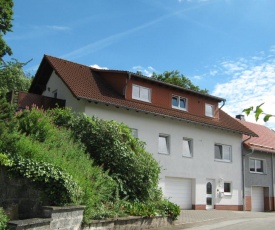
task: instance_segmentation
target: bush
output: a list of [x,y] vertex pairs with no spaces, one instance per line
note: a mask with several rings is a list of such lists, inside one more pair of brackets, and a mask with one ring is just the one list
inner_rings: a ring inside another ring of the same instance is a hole
[[114,199],[114,195],[117,187],[116,183],[108,174],[108,172],[104,172],[101,167],[95,165],[86,153],[82,144],[72,139],[71,132],[63,128],[58,128],[51,122],[51,118],[43,111],[36,108],[17,113],[16,117],[18,120],[18,131],[9,132],[6,130],[0,137],[0,151],[13,160],[12,172],[17,175],[21,175],[28,178],[33,181],[45,190],[47,195],[47,200],[51,200],[51,205],[78,204],[86,205],[85,214],[85,221],[92,217],[93,211],[98,206],[102,206],[109,201]]
[[94,117],[90,118],[83,115],[80,115],[71,122],[71,129],[75,138],[80,140],[83,143],[90,155],[97,165],[101,165],[105,170],[109,171],[111,176],[116,180],[119,186],[119,190],[121,198],[127,197],[131,200],[147,201],[154,199],[160,193],[157,191],[160,169],[160,167],[152,155],[147,152],[144,147],[144,143],[131,135],[131,131],[126,125],[113,121],[105,121]]
[[0,230],[5,230],[7,228],[8,218],[3,209],[3,208],[0,207]]

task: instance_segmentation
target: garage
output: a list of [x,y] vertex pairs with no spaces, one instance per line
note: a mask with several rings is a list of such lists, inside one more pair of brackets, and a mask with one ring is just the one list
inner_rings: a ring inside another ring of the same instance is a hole
[[259,212],[265,211],[264,210],[264,188],[262,187],[252,187],[252,211]]
[[165,180],[165,189],[164,193],[166,198],[169,198],[170,201],[179,205],[181,209],[192,209],[192,179],[181,178],[171,177],[166,177]]

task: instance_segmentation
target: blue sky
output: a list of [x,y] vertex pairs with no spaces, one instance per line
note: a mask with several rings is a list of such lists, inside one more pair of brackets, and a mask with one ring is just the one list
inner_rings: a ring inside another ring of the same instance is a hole
[[[14,11],[13,32],[7,34],[4,38],[14,52],[12,57],[24,62],[33,59],[24,69],[34,74],[44,54],[55,56],[86,65],[91,65],[103,68],[132,71],[142,71],[144,75],[150,76],[152,72],[161,73],[165,71],[177,70],[193,81],[195,85],[209,90],[210,94],[221,97],[227,100],[223,109],[233,116],[241,113],[244,108],[265,102],[263,107],[266,112],[275,114],[275,0],[269,0],[129,0],[83,0],[79,1],[67,0],[14,0]],[[275,119],[266,124],[275,129]],[[255,117],[249,116],[246,120],[253,121]]]

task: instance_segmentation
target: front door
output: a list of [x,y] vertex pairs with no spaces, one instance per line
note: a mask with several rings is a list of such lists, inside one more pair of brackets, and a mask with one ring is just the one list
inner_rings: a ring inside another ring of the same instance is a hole
[[214,207],[214,184],[213,180],[207,180],[206,185],[206,207],[207,211],[209,209],[213,209]]

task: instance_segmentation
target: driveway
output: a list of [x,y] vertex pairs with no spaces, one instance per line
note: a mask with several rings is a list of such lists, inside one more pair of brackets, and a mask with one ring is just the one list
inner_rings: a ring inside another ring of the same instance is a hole
[[160,230],[177,229],[209,230],[212,229],[235,230],[242,229],[256,230],[260,229],[268,230],[275,229],[275,212],[257,212],[235,211],[226,211],[208,210],[210,211],[202,210],[182,210],[181,214],[178,220],[174,224],[173,226],[161,228],[157,228]]

